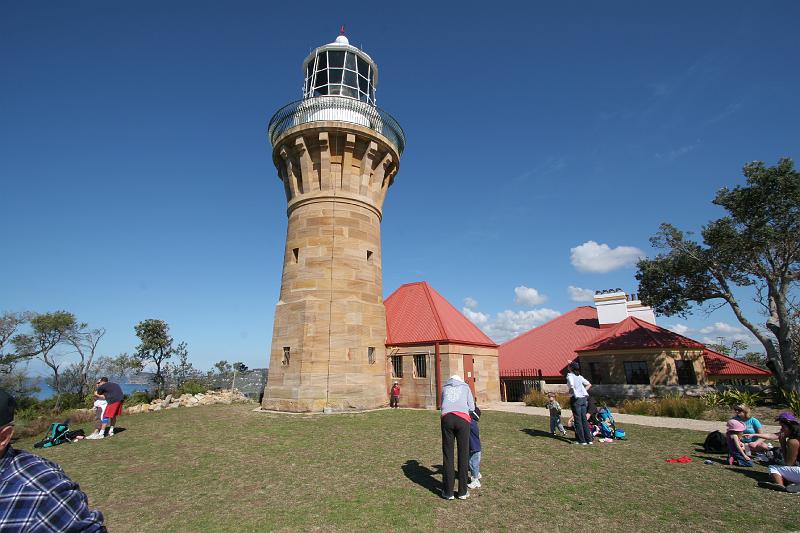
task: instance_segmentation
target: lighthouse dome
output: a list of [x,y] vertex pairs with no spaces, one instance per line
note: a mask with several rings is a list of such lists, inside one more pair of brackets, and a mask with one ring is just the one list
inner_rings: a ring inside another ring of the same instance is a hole
[[350,98],[376,105],[375,93],[378,81],[378,70],[377,66],[370,56],[358,48],[350,44],[346,36],[340,34],[334,42],[318,47],[307,56],[303,64],[305,79],[303,94],[303,99],[325,96],[337,96]]

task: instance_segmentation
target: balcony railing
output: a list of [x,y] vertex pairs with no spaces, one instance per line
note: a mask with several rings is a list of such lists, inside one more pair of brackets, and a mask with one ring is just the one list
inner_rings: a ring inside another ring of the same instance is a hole
[[399,155],[403,152],[406,142],[403,130],[396,120],[390,115],[379,108],[358,100],[345,97],[333,96],[321,96],[293,102],[279,109],[270,120],[268,128],[268,134],[270,141],[274,146],[276,140],[292,127],[317,121],[339,121],[351,123],[367,127],[376,131],[386,137],[397,149]]

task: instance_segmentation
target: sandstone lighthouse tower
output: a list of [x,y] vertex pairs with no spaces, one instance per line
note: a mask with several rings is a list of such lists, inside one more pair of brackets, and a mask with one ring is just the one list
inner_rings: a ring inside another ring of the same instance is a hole
[[351,45],[343,34],[332,43],[317,48],[304,61],[303,99],[279,109],[269,123],[268,134],[273,147],[273,160],[286,193],[288,224],[280,296],[276,309],[270,359],[269,378],[263,401],[263,408],[288,411],[333,411],[376,408],[387,403],[386,323],[382,289],[380,225],[384,200],[398,170],[405,139],[401,126],[389,115],[376,107],[377,65],[366,53]]

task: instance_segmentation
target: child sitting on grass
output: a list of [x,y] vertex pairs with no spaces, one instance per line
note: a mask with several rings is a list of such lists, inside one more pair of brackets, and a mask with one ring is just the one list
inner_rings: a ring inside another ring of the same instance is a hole
[[752,467],[753,463],[742,440],[742,435],[746,428],[744,423],[736,419],[730,419],[727,423],[727,431],[726,436],[728,451],[728,465],[736,465],[744,467]]
[[545,406],[549,410],[550,418],[550,431],[552,435],[555,435],[556,427],[563,436],[566,436],[566,431],[561,422],[561,415],[562,409],[559,402],[555,399],[555,393],[547,393],[548,401]]

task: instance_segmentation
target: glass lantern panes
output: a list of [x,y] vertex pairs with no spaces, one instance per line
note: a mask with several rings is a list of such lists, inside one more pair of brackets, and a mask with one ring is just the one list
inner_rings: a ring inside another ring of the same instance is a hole
[[307,64],[304,90],[304,98],[315,96],[343,96],[356,99],[375,105],[374,70],[369,62],[352,51],[330,50],[319,51],[314,60]]

